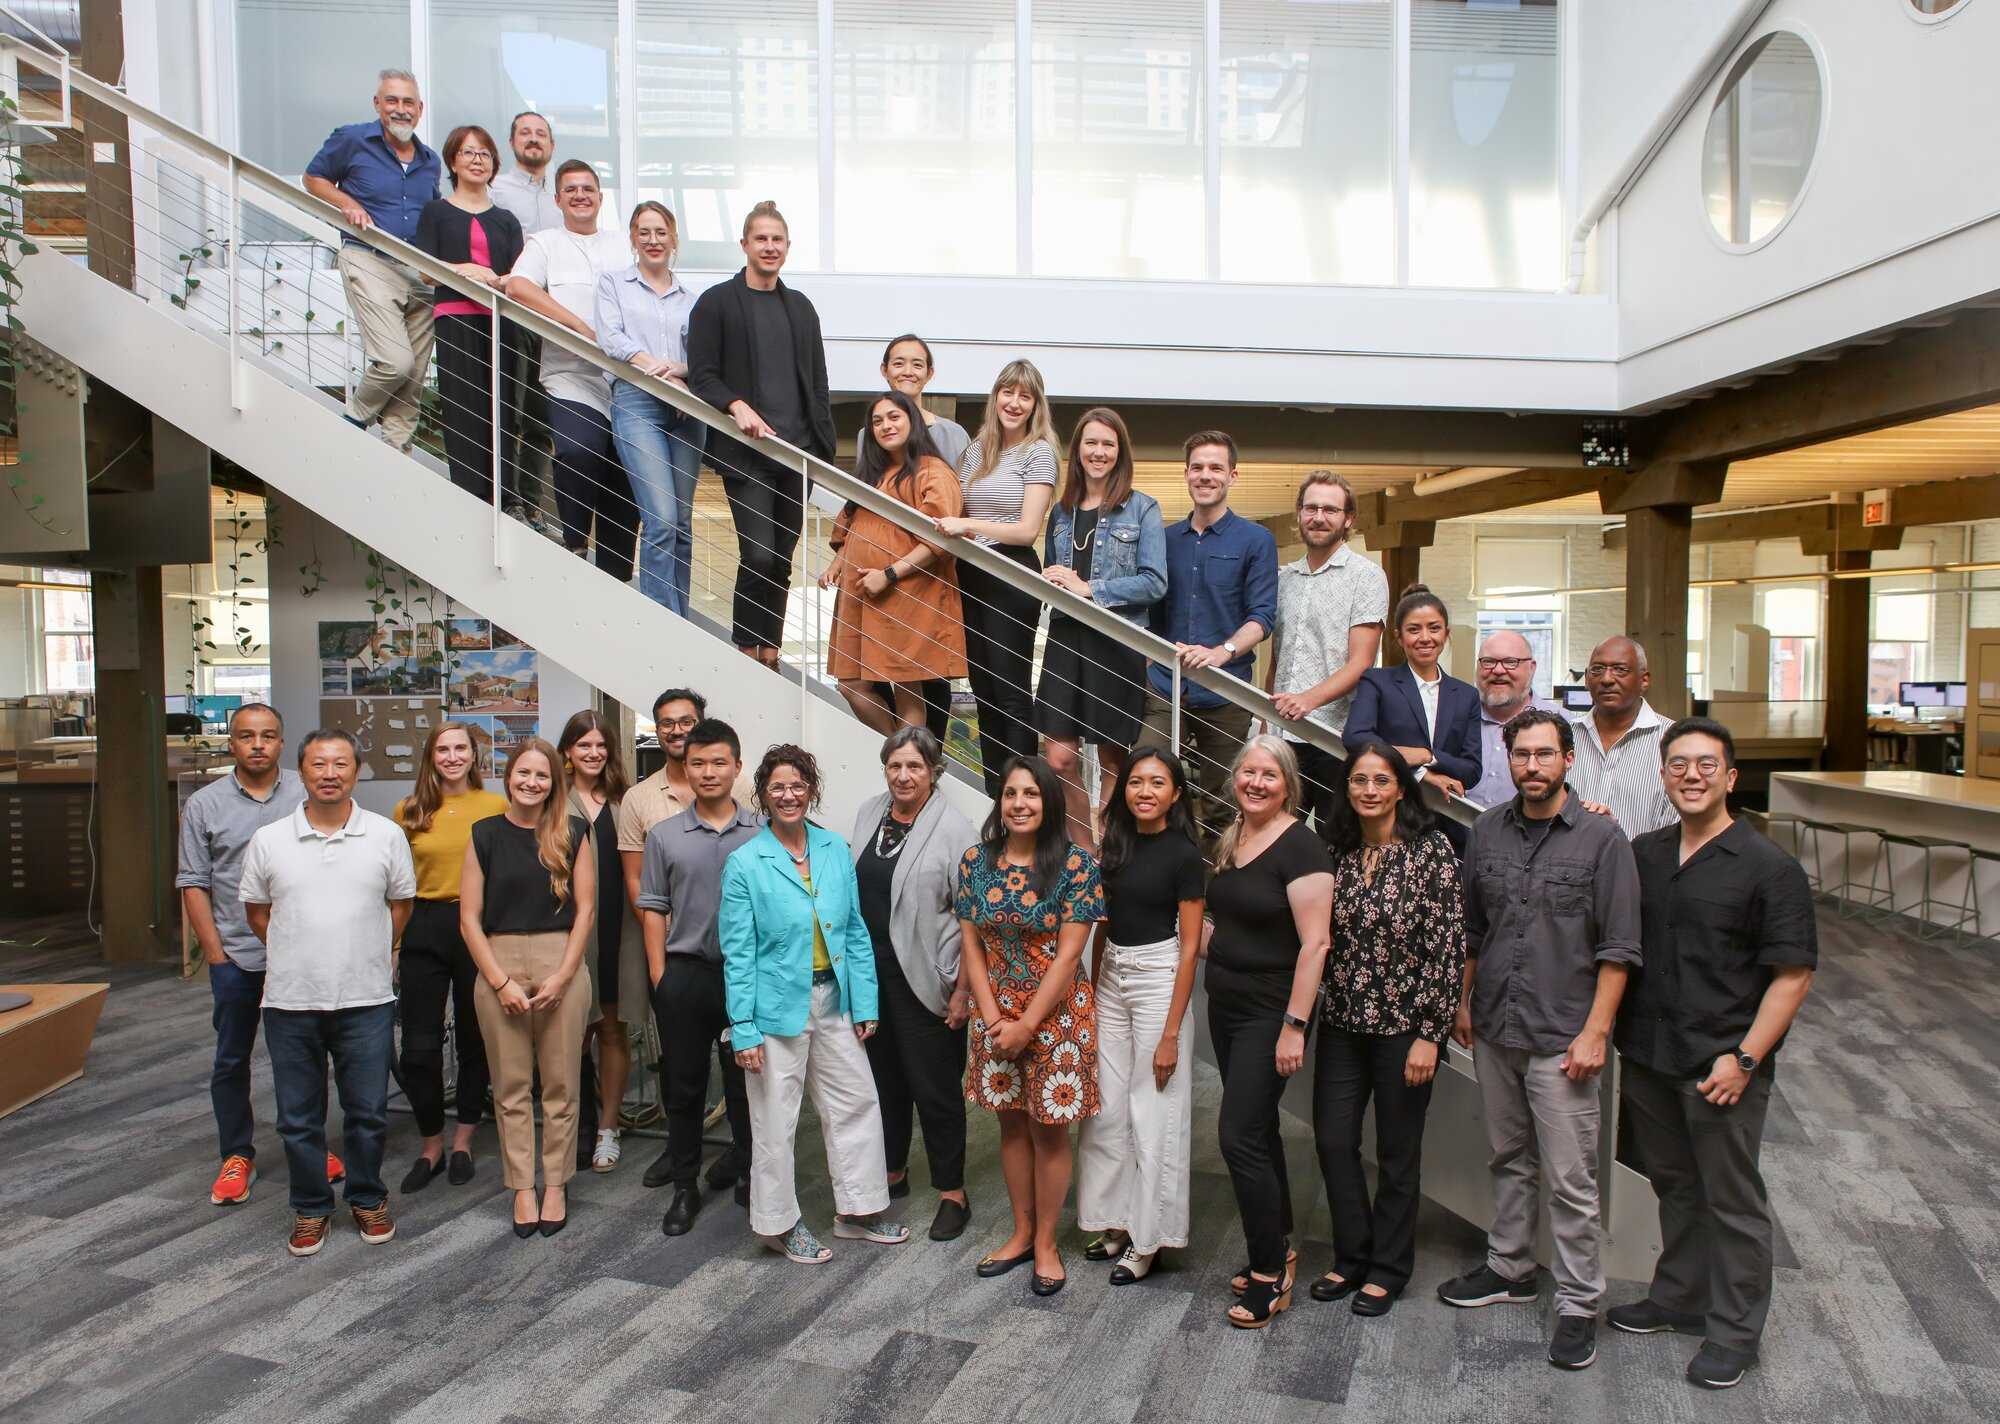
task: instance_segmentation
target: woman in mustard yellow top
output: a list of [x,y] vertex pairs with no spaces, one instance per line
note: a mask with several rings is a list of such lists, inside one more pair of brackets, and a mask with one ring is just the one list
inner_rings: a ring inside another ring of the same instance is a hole
[[[400,947],[401,1080],[423,1139],[420,1155],[400,1185],[404,1195],[420,1190],[443,1171],[454,1186],[473,1179],[472,1138],[484,1112],[488,1073],[485,1049],[472,996],[479,975],[459,931],[460,880],[473,823],[506,811],[505,797],[483,788],[476,749],[466,726],[444,722],[425,741],[413,794],[397,803],[393,815],[409,841],[417,879],[417,899]],[[453,1009],[457,1066],[456,1095],[457,1120],[447,1169],[444,1144],[443,1027],[447,997]]]

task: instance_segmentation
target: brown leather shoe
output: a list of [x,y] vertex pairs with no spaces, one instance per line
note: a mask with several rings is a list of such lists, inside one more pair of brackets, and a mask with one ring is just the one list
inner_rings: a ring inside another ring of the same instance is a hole
[[352,1215],[364,1243],[373,1245],[386,1243],[395,1237],[395,1227],[386,1199],[381,1205],[374,1207],[351,1206]]
[[330,1217],[298,1215],[288,1241],[288,1250],[294,1257],[304,1257],[318,1253],[323,1245],[329,1227]]

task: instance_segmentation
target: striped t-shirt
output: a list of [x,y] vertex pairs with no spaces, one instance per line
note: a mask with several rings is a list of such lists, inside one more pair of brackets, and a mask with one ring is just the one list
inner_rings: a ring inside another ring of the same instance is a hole
[[[1056,486],[1058,461],[1052,447],[1044,439],[1018,443],[1002,453],[991,472],[977,480],[973,478],[982,460],[982,444],[975,437],[959,463],[959,473],[964,495],[965,517],[1002,523],[1019,520],[1028,485]],[[986,535],[974,535],[974,542],[991,547],[996,541]]]

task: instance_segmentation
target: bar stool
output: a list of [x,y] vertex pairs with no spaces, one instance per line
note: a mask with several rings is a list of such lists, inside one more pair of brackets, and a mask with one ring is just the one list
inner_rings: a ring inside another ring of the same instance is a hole
[[[1962,943],[1966,933],[1964,926],[1970,923],[1972,937],[1978,937],[1979,908],[1977,898],[1976,869],[1981,854],[1968,843],[1938,837],[1916,836],[1910,838],[1921,843],[1926,847],[1925,892],[1922,918],[1915,936],[1920,942],[1949,935],[1955,944]],[[1930,854],[1946,850],[1966,853],[1968,858],[1966,867],[1967,887],[1958,904],[1932,899]],[[1943,918],[1934,921],[1930,916],[1933,903],[1943,912]],[[2000,854],[1988,853],[1986,858],[2000,860]]]
[[1912,906],[1917,912],[1918,923],[1916,938],[1923,939],[1933,902],[1932,887],[1932,862],[1934,853],[1941,849],[1961,850],[1971,855],[1971,847],[1964,843],[1941,838],[1877,830],[1880,848],[1866,893],[1868,897],[1858,913],[1877,921],[1909,912],[1896,903],[1895,870],[1892,847],[1900,847],[1917,852],[1921,856],[1923,871],[1921,898]]
[[1962,945],[1967,938],[1976,939],[1984,938],[1981,929],[1981,912],[1977,881],[1978,866],[1982,861],[2000,863],[2000,852],[1966,845],[1969,855],[1967,870],[1967,887],[1958,905],[1954,907],[1955,918],[1948,928],[1954,939],[1954,946]]
[[1795,859],[1799,858],[1803,832],[1804,818],[1791,813],[1766,812],[1763,817],[1766,836],[1774,842],[1778,841],[1778,830],[1783,827],[1790,840],[1790,849]]
[[[1806,867],[1809,886],[1817,893],[1829,895],[1838,901],[1837,913],[1844,919],[1879,907],[1882,900],[1892,896],[1893,891],[1878,888],[1871,873],[1871,883],[1858,882],[1853,878],[1851,862],[1852,838],[1857,835],[1883,835],[1875,828],[1854,823],[1801,818],[1802,835],[1811,835],[1813,844],[1813,857]],[[1839,836],[1841,845],[1841,871],[1838,883],[1828,885],[1820,869],[1822,837]],[[1886,847],[1876,869],[1879,873],[1881,860],[1887,857]]]

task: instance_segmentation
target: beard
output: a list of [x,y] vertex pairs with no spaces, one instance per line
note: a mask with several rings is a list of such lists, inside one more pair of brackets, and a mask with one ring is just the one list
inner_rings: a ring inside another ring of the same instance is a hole
[[410,142],[416,131],[416,125],[412,123],[401,123],[393,121],[384,121],[384,129],[398,144]]
[[1489,710],[1509,705],[1517,700],[1517,694],[1509,687],[1498,687],[1482,686],[1479,693],[1482,705]]

